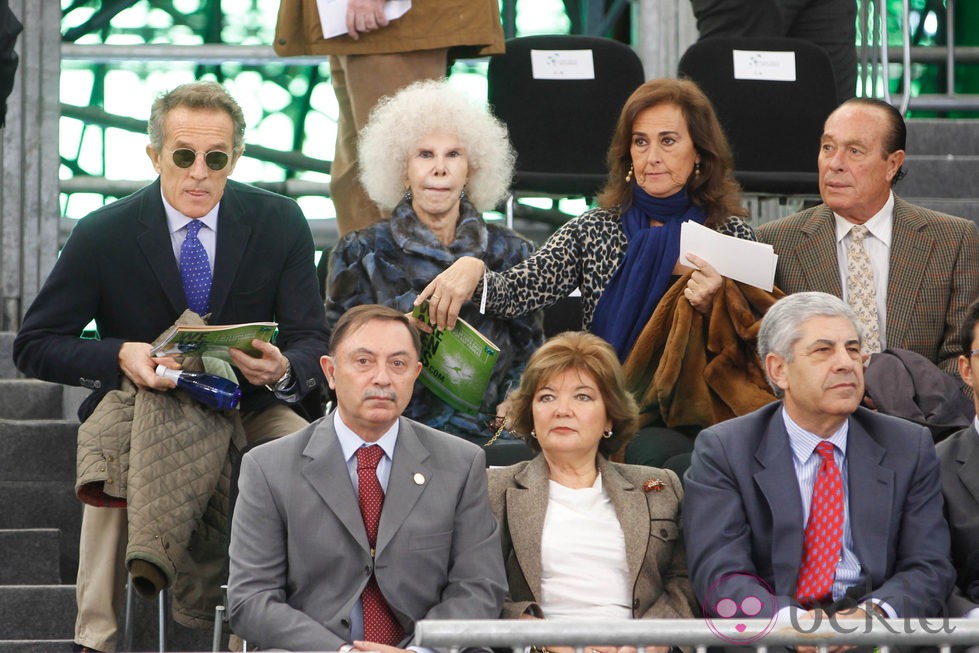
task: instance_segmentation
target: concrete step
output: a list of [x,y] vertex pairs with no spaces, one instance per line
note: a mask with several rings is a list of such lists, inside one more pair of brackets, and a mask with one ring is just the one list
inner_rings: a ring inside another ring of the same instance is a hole
[[[0,529],[57,529],[60,533],[59,558],[59,571],[61,582],[74,582],[77,572],[78,550],[78,539],[80,530],[82,505],[74,495],[73,480],[67,481],[56,481],[14,482],[0,481]],[[0,638],[3,632],[0,628]]]
[[904,165],[907,175],[895,187],[895,192],[902,196],[945,198],[979,198],[979,156],[975,155],[908,155]]
[[910,155],[973,155],[979,152],[979,119],[912,119],[907,120],[908,135],[906,152]]
[[61,532],[56,529],[9,529],[0,531],[0,560],[4,561],[0,568],[0,585],[57,584],[61,582],[59,566]]
[[64,412],[63,404],[64,392],[62,385],[31,379],[8,379],[0,378],[0,419],[22,420],[27,419],[62,419]]
[[7,585],[0,587],[0,631],[7,640],[60,640],[72,638],[76,609],[74,585]]
[[76,469],[76,442],[78,423],[64,420],[18,420],[0,419],[0,478],[6,482],[17,481],[74,481]]
[[[76,612],[75,585],[8,585],[0,587],[0,632],[5,639],[0,641],[0,653],[11,651],[49,652],[71,650]],[[134,601],[134,618],[132,646],[128,650],[136,652],[159,650],[159,604],[157,600],[147,600],[136,597]],[[166,624],[167,651],[207,651],[211,649],[212,630],[192,630],[181,626],[168,617]],[[120,616],[118,643],[121,651],[123,634],[123,612]]]
[[960,198],[909,197],[902,195],[902,198],[914,204],[937,211],[951,215],[970,219],[979,225],[979,198],[966,199]]

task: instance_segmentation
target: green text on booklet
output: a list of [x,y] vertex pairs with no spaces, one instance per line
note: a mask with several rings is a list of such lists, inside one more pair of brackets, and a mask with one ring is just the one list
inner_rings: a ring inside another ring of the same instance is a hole
[[[422,333],[422,369],[420,380],[430,391],[454,409],[472,414],[478,413],[499,353],[499,348],[463,319],[459,318],[451,331],[435,330],[432,334]],[[427,301],[413,310],[413,317],[430,325]]]

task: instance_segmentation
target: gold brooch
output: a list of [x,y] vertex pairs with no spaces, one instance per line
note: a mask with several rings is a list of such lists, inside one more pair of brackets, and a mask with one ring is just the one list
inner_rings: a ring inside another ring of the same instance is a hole
[[643,484],[643,488],[645,492],[655,491],[658,492],[663,490],[666,486],[664,482],[657,478],[646,479]]

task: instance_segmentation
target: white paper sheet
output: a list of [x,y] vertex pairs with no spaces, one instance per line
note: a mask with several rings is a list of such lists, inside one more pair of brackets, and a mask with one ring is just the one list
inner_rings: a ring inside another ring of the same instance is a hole
[[796,64],[794,52],[733,50],[734,79],[778,81],[796,81]]
[[686,253],[691,253],[707,261],[723,276],[769,291],[773,289],[777,257],[771,245],[742,239],[726,235],[692,221],[681,223],[680,250],[679,262],[690,267],[698,267],[686,259]]
[[[347,33],[346,17],[348,0],[317,0],[323,36],[327,39]],[[385,15],[389,21],[402,17],[412,6],[412,0],[388,0],[385,4]]]
[[592,50],[538,50],[532,49],[530,53],[531,57],[532,75],[533,79],[595,79],[593,54]]

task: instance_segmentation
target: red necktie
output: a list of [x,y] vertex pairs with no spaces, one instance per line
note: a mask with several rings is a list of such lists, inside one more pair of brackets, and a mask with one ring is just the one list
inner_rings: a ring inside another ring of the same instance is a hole
[[822,459],[814,485],[809,519],[806,527],[803,554],[799,573],[796,596],[804,607],[809,608],[830,600],[832,596],[831,590],[842,546],[844,512],[842,478],[834,459],[834,448],[831,442],[825,441],[817,445],[816,450]]
[[[356,449],[360,508],[373,558],[380,516],[384,500],[384,492],[377,477],[376,468],[384,453],[380,446],[372,445]],[[363,592],[362,599],[364,622],[364,640],[394,646],[399,644],[404,635],[404,631],[392,613],[384,598],[373,574]]]

